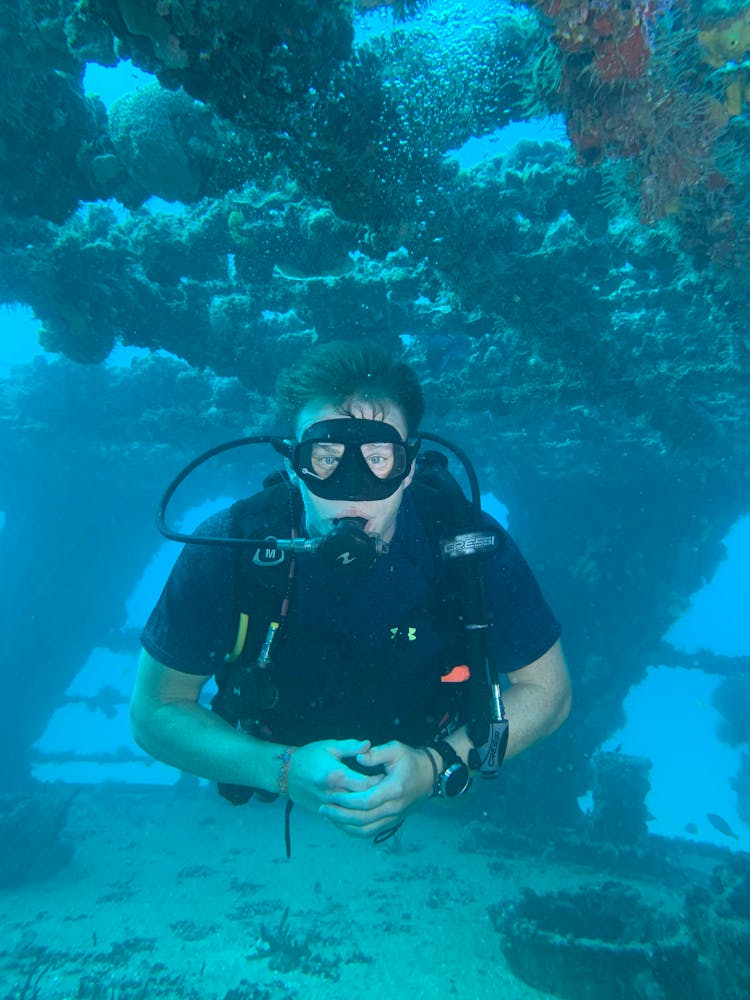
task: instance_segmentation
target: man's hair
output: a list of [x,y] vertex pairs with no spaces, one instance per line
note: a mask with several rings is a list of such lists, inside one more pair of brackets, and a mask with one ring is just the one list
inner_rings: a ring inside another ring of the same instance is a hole
[[283,417],[293,423],[301,411],[311,403],[329,404],[348,414],[348,405],[354,397],[366,400],[379,410],[389,401],[399,406],[406,420],[408,435],[416,433],[424,412],[424,399],[421,386],[414,370],[382,347],[360,342],[334,341],[312,348],[290,367],[282,372],[277,380],[276,397]]

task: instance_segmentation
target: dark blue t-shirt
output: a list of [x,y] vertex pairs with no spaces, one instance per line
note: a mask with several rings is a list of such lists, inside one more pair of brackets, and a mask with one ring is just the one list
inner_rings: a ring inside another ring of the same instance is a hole
[[[389,552],[377,558],[372,570],[355,581],[343,580],[324,567],[315,555],[298,557],[287,617],[274,645],[274,675],[280,686],[279,706],[268,716],[268,727],[277,739],[292,742],[300,730],[306,738],[420,739],[418,719],[427,719],[430,727],[444,711],[449,685],[440,684],[440,675],[451,667],[445,651],[461,633],[437,583],[437,566],[426,531],[408,489],[401,504]],[[167,667],[199,675],[221,674],[225,655],[233,648],[237,631],[237,562],[230,547],[185,545],[141,637],[147,652]],[[486,561],[484,577],[493,661],[499,673],[512,672],[540,658],[558,639],[561,630],[522,555],[505,532],[503,546]],[[198,529],[201,535],[229,536],[231,532],[231,515],[227,510],[210,518]]]

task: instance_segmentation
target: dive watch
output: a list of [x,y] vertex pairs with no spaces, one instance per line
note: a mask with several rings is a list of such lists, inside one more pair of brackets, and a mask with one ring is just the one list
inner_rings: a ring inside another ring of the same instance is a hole
[[447,741],[439,740],[432,744],[442,760],[442,769],[438,777],[437,787],[439,797],[452,798],[459,796],[465,792],[471,783],[471,777],[469,767],[459,756],[455,750]]

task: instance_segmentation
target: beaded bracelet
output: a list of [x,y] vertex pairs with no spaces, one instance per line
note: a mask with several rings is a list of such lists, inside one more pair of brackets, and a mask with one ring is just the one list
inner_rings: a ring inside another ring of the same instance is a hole
[[279,794],[284,796],[288,795],[288,780],[291,760],[296,747],[288,747],[281,753],[277,755],[273,758],[282,761],[278,782]]
[[429,749],[423,746],[421,749],[429,759],[432,766],[433,776],[432,797],[438,797],[440,793],[439,772],[433,756]]

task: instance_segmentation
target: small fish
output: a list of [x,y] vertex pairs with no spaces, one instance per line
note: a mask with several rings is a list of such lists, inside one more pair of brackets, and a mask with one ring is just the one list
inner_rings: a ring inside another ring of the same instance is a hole
[[706,818],[711,825],[718,831],[729,838],[739,839],[738,835],[734,832],[727,821],[722,817],[716,814],[711,813],[706,814]]
[[696,823],[692,822],[687,822],[684,827],[685,832],[691,835],[697,835],[698,831],[698,827]]

